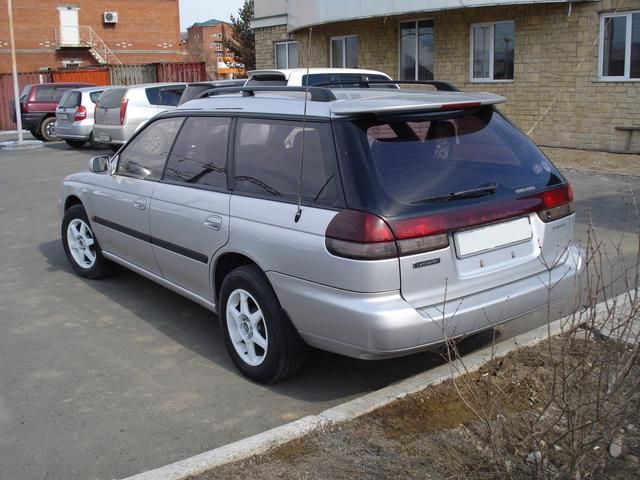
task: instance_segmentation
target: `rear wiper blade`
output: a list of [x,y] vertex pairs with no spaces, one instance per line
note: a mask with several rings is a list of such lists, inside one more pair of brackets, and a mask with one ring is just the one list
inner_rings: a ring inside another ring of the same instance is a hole
[[454,192],[443,195],[430,197],[412,202],[412,204],[423,204],[435,202],[444,202],[452,200],[479,197],[495,193],[496,189],[496,182],[484,184],[471,189]]

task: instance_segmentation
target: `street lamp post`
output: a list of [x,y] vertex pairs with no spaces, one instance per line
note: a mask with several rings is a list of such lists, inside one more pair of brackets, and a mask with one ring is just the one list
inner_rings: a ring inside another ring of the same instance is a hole
[[16,55],[14,31],[13,25],[12,4],[12,0],[8,0],[7,2],[11,48],[12,66],[13,87],[14,93],[14,102],[17,128],[18,132],[18,145],[22,145],[24,140],[23,136],[21,115],[19,99],[19,89],[17,72],[16,61]]

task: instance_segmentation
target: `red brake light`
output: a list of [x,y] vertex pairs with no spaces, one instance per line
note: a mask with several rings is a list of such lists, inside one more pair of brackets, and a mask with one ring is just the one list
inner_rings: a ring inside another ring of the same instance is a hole
[[120,124],[124,126],[125,117],[128,103],[128,99],[124,98],[123,98],[121,102],[120,111]]
[[398,253],[393,234],[387,223],[381,218],[370,213],[352,210],[343,210],[334,217],[328,226],[325,235],[325,243],[328,250],[335,255],[348,258],[374,260],[397,257]]
[[85,107],[81,105],[76,108],[76,110],[74,116],[74,121],[78,121],[83,120],[87,118],[87,111]]

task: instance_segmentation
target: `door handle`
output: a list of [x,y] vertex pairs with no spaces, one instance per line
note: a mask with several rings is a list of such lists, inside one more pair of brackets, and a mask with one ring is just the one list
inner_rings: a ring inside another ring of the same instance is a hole
[[147,204],[147,200],[144,198],[137,198],[134,202],[134,207],[140,210],[142,210],[146,209]]
[[206,227],[216,231],[220,230],[222,223],[222,217],[217,215],[213,215],[209,216],[205,219],[204,224]]

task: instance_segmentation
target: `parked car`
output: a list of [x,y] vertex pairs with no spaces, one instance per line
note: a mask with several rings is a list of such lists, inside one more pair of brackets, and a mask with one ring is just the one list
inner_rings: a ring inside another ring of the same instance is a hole
[[[326,86],[330,83],[332,88],[358,88],[365,81],[387,81],[392,79],[387,74],[374,70],[335,68],[295,68],[293,69],[276,69],[254,70],[248,72],[247,86],[312,86],[322,84]],[[375,86],[379,88],[398,88],[395,84]]]
[[[301,366],[306,345],[357,358],[380,359],[435,348],[445,341],[486,329],[544,306],[572,292],[577,275],[583,268],[582,252],[573,244],[574,214],[572,186],[538,148],[494,107],[505,98],[486,93],[391,91],[317,88],[283,87],[279,93],[259,87],[242,87],[243,95],[227,94],[192,101],[152,119],[113,157],[93,157],[86,171],[65,178],[60,198],[62,245],[77,274],[93,279],[105,276],[114,261],[218,313],[222,333],[231,358],[242,374],[261,383],[275,382],[295,372]],[[446,155],[439,151],[444,132],[453,135]],[[438,128],[454,119],[458,130]]]
[[188,84],[184,90],[178,102],[178,106],[188,101],[199,97],[203,93],[208,90],[241,86],[245,84],[246,79],[235,79],[233,80],[221,80],[205,82],[200,82]]
[[87,87],[75,89],[67,90],[63,95],[56,109],[55,134],[73,148],[81,148],[87,141],[93,143],[93,133],[95,104],[102,93],[110,87]]
[[110,88],[100,97],[95,109],[94,141],[98,143],[109,144],[115,151],[130,138],[142,124],[158,113],[172,109],[176,107],[185,88],[186,84],[182,83],[154,83]]
[[[20,95],[20,105],[22,125],[24,129],[29,130],[32,135],[36,138],[48,142],[58,140],[54,129],[56,108],[64,93],[69,89],[76,88],[94,86],[92,83],[77,83],[46,83],[26,85],[23,89]],[[11,107],[12,118],[15,122],[16,117],[12,102]]]

